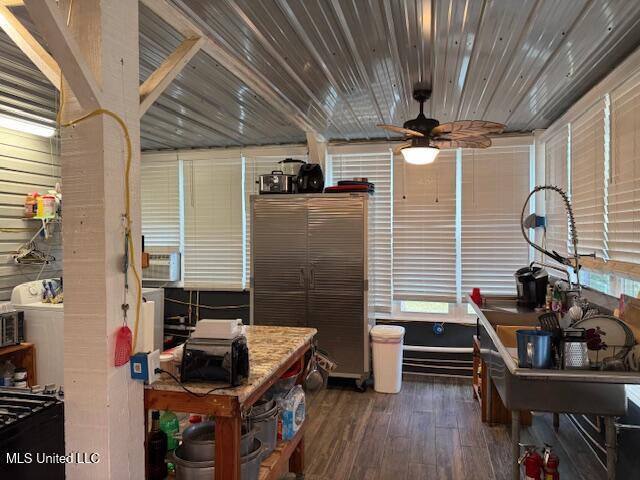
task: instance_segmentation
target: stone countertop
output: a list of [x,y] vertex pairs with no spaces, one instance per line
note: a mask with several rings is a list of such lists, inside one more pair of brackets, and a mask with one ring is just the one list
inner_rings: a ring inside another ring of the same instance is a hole
[[[290,359],[294,352],[306,344],[310,344],[317,331],[313,328],[258,326],[246,326],[246,335],[249,352],[250,370],[249,380],[246,384],[233,388],[223,388],[210,393],[214,395],[220,395],[238,397],[240,404],[250,396],[262,385],[284,364]],[[162,373],[160,379],[152,384],[144,386],[145,388],[155,390],[181,392],[185,391],[172,378]],[[204,394],[215,388],[226,386],[225,382],[216,382],[208,383],[200,382],[184,384],[188,389],[199,394]]]

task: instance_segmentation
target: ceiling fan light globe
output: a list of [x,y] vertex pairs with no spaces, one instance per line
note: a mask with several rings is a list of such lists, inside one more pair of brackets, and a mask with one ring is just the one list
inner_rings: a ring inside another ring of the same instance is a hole
[[433,163],[440,152],[439,148],[429,147],[407,147],[401,150],[404,160],[408,163],[416,165],[424,165]]

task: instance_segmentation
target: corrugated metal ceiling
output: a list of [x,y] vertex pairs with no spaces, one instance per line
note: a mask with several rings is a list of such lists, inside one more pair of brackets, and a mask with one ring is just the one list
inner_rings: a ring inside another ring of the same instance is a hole
[[[40,71],[22,52],[8,36],[0,28],[0,113],[16,116],[41,123],[54,123],[56,113],[57,93],[48,80]],[[25,15],[20,15],[20,19],[26,27],[33,31],[33,26]]]
[[[506,123],[510,131],[524,131],[546,127],[640,43],[640,2],[616,0],[170,0],[238,61],[268,80],[277,95],[293,106],[316,131],[331,139],[385,138],[385,132],[375,127],[376,122],[400,124],[417,113],[417,106],[411,98],[412,85],[418,81],[432,81],[433,95],[427,106],[430,114],[442,122],[465,118],[493,120]],[[198,53],[142,120],[142,148],[172,148],[297,142],[305,139],[303,130],[251,88],[251,79],[240,79],[203,52]],[[145,79],[180,42],[182,36],[145,7],[140,6],[140,59],[141,79]],[[25,71],[19,81],[31,96],[24,98],[51,111],[52,92],[42,93],[37,102],[29,82],[42,83],[43,76]],[[6,75],[14,66],[15,48],[0,51],[0,75]]]
[[[143,117],[141,124],[142,147],[146,149],[189,147],[224,146],[250,144],[295,143],[304,138],[304,133],[294,126],[240,79],[232,74],[204,52],[200,51]],[[177,32],[141,4],[140,9],[140,73],[142,83],[180,43],[182,38]]]

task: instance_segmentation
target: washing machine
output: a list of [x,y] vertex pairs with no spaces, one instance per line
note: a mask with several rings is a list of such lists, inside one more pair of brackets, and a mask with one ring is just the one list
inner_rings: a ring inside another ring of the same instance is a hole
[[17,286],[12,290],[11,301],[15,309],[24,311],[25,335],[26,342],[35,344],[37,384],[55,384],[61,387],[64,383],[64,315],[63,304],[42,303],[44,288],[42,280],[23,283]]

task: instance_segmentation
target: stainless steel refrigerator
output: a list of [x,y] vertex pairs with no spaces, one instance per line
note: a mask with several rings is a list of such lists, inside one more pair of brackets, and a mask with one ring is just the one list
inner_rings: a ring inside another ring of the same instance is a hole
[[306,326],[318,329],[318,347],[328,352],[338,365],[335,376],[354,378],[358,386],[369,376],[370,364],[369,331],[373,323],[373,313],[369,308],[368,273],[368,229],[369,207],[367,194],[350,193],[346,194],[280,195],[251,196],[251,250],[251,323],[259,325]]

